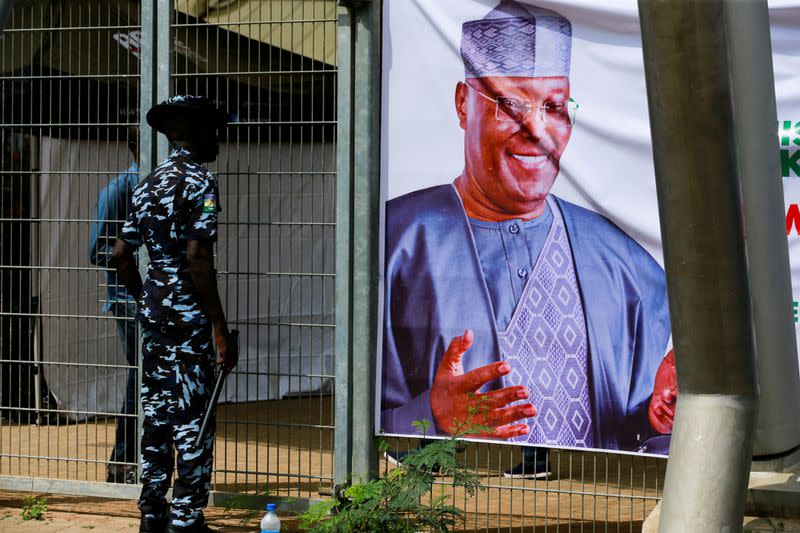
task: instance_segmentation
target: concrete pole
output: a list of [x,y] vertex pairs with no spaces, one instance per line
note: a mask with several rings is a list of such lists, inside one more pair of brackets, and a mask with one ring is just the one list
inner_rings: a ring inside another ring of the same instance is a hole
[[779,456],[800,445],[800,418],[796,414],[800,401],[800,374],[792,309],[792,290],[788,248],[785,229],[783,185],[779,165],[779,147],[776,139],[777,117],[768,9],[766,0],[733,1],[725,6],[728,35],[748,37],[729,39],[731,77],[734,99],[738,159],[741,176],[752,300],[758,375],[760,388],[760,403],[755,436],[754,456]]
[[725,11],[728,4],[722,0],[639,0],[640,17],[657,187],[679,387],[679,398],[665,483],[659,532],[665,533],[741,531],[752,450],[758,392],[755,371],[754,342],[735,125],[730,53]]

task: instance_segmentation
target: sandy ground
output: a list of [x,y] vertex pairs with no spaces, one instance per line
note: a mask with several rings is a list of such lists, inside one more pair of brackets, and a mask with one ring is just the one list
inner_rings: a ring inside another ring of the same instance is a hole
[[[266,484],[276,494],[301,498],[319,498],[319,491],[330,492],[333,476],[333,409],[330,396],[302,399],[222,405],[218,411],[218,429],[215,448],[215,469],[212,490],[234,492],[263,489]],[[0,420],[0,475],[4,475],[105,482],[107,461],[115,438],[116,418],[101,418],[81,423],[68,423],[58,420],[42,426],[15,423],[4,419]]]
[[[0,532],[41,532],[46,530],[61,533],[85,533],[89,531],[100,533],[138,531],[139,519],[139,512],[134,501],[56,495],[46,495],[48,511],[44,516],[44,520],[35,520],[25,521],[21,518],[22,502],[27,493],[0,491]],[[215,528],[222,532],[257,532],[258,520],[251,520],[243,527],[240,521],[245,513],[241,511],[233,511],[226,514],[222,508],[209,508],[207,514],[208,522]],[[289,533],[297,531],[295,519],[284,516],[284,526]]]
[[[85,533],[89,531],[100,533],[138,531],[138,511],[133,501],[57,495],[47,495],[48,511],[42,521],[24,521],[20,516],[23,499],[28,493],[5,491],[0,491],[0,532],[39,532],[46,530],[62,533]],[[530,524],[503,530],[520,533],[596,531],[641,532],[641,523],[637,521],[631,524],[607,524],[603,522],[565,521],[540,520],[536,525]],[[226,512],[218,508],[209,508],[207,514],[209,523],[220,532],[252,532],[257,530],[257,519],[252,519],[243,525],[244,512],[238,511]],[[757,518],[747,517],[744,522],[744,531],[754,533],[782,531],[789,533],[800,532],[800,520]],[[299,531],[295,517],[283,515],[282,519],[284,531],[291,533]],[[462,531],[470,532],[487,531],[486,527],[478,529],[473,525]],[[494,530],[497,525],[493,524],[488,527]]]
[[[138,511],[133,501],[109,500],[72,496],[51,495],[47,497],[48,511],[42,521],[25,521],[20,517],[22,501],[27,493],[0,491],[0,532],[11,532],[18,533],[50,531],[62,533],[84,533],[88,531],[103,533],[138,531]],[[641,522],[618,524],[601,522],[534,519],[530,516],[523,525],[510,526],[506,521],[492,518],[479,524],[474,521],[459,530],[468,533],[482,532],[503,527],[503,532],[524,533],[598,531],[611,531],[625,533],[641,531]],[[227,514],[221,509],[209,508],[207,514],[208,523],[220,532],[257,532],[258,521],[253,519],[243,526],[241,520],[243,514],[240,510]],[[282,520],[282,531],[293,533],[300,531],[295,518],[283,515]]]
[[[468,443],[461,458],[481,475],[485,490],[472,497],[443,486],[436,489],[450,491],[456,505],[467,511],[468,523],[462,531],[484,531],[501,527],[508,533],[548,531],[637,531],[659,497],[666,463],[661,459],[562,451],[551,454],[552,477],[546,481],[514,480],[502,477],[502,472],[521,461],[520,447]],[[330,397],[230,405],[220,407],[212,490],[227,492],[250,492],[267,488],[271,496],[319,500],[330,494],[333,475],[333,415]],[[25,425],[0,420],[0,475],[104,482],[106,461],[113,443],[114,419],[101,419],[77,424]],[[138,511],[132,501],[106,500],[72,496],[49,496],[48,523],[23,523],[19,517],[23,493],[0,493],[0,531],[41,531],[44,526],[54,531],[134,531],[138,525]],[[222,508],[209,509],[208,518],[223,531],[256,531],[256,523],[242,530],[235,518],[225,518]],[[392,446],[407,450],[410,441],[392,440]],[[384,459],[379,466],[384,470],[390,467]]]

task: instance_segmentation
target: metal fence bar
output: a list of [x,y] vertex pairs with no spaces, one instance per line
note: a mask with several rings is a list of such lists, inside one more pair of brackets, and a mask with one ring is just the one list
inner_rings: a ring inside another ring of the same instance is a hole
[[353,145],[351,141],[353,134],[353,60],[352,17],[349,10],[340,8],[338,29],[339,57],[338,95],[337,102],[339,122],[337,128],[337,167],[336,210],[337,214],[336,239],[336,329],[335,333],[336,363],[336,422],[334,456],[335,460],[335,479],[338,486],[348,482],[352,468],[352,439],[351,426],[353,422],[351,409],[352,401],[352,338],[350,326],[352,322],[351,237],[352,229]]
[[[139,160],[140,170],[139,181],[143,179],[155,168],[156,154],[156,134],[148,125],[146,119],[146,112],[155,104],[156,68],[156,29],[157,10],[154,2],[146,2],[142,4],[141,21],[141,75],[139,117]],[[143,374],[143,368],[141,355],[143,342],[141,329],[137,326],[136,330],[137,358],[137,392],[141,391]],[[146,249],[139,249],[138,254],[140,277],[145,279],[149,262],[149,256]],[[141,400],[141,394],[137,393],[137,435],[143,435],[144,415]],[[139,472],[142,472],[142,458],[140,448],[140,439],[137,439],[137,463]]]
[[[170,95],[170,79],[173,73],[173,46],[174,34],[171,26],[174,18],[173,0],[155,0],[156,15],[154,23],[155,72],[153,104],[159,103],[167,99]],[[161,162],[167,157],[169,148],[165,136],[154,133],[155,141],[155,163]],[[145,109],[141,110],[146,113]]]
[[367,477],[377,471],[376,449],[374,444],[375,354],[377,347],[378,292],[380,177],[380,54],[382,1],[374,0],[352,10],[354,34],[353,69],[353,98],[359,104],[353,116],[353,186],[352,215],[353,219],[352,254],[353,285],[352,400],[353,419],[360,422],[351,427],[353,443],[353,473]]

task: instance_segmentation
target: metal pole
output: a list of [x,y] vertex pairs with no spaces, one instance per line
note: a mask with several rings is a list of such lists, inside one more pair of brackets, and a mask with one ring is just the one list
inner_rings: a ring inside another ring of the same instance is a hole
[[[172,22],[174,18],[173,0],[156,0],[157,17],[154,24],[156,44],[156,59],[154,97],[156,103],[166,100],[170,95],[173,54]],[[169,151],[168,141],[164,135],[155,135],[155,154],[157,163],[167,158]]]
[[[147,124],[146,117],[147,111],[154,105],[156,96],[157,29],[158,11],[155,2],[147,1],[141,3],[140,76],[140,109],[139,156],[140,180],[145,178],[155,167],[156,157],[156,132]],[[137,366],[137,391],[141,391],[143,370],[141,357],[142,349],[142,330],[137,326]],[[149,258],[145,247],[141,247],[138,251],[139,270],[143,280],[146,276],[149,263]],[[144,420],[144,415],[141,403],[141,394],[137,394],[137,411],[138,415],[137,434],[141,436]],[[138,453],[139,463],[139,472],[142,472],[141,453]],[[136,445],[140,445],[139,438]]]
[[140,112],[139,157],[140,179],[149,174],[154,167],[155,154],[154,141],[154,132],[147,123],[146,118],[147,111],[154,105],[155,89],[155,63],[156,45],[155,30],[156,10],[153,2],[142,2],[141,7],[140,71]]
[[352,291],[351,268],[352,258],[351,237],[352,229],[353,145],[352,141],[353,123],[353,58],[352,17],[349,10],[340,7],[338,29],[337,141],[336,222],[335,337],[335,417],[334,442],[334,484],[340,486],[348,482],[352,466],[352,442],[351,437],[352,415],[350,408],[352,404],[352,344],[351,325],[353,319],[351,309]]
[[735,130],[731,62],[725,18],[727,3],[721,0],[687,0],[677,3],[666,0],[639,0],[639,5],[659,207],[680,393],[666,476],[659,532],[715,531],[740,531],[752,451],[758,393],[755,371],[753,328]]
[[381,29],[382,0],[373,0],[354,12],[354,102],[358,102],[354,110],[354,146],[353,233],[353,417],[352,435],[353,443],[353,472],[364,477],[377,473],[378,458],[376,453],[374,425],[375,377],[378,319],[380,191]]
[[782,454],[800,445],[800,417],[796,417],[796,408],[800,403],[800,371],[798,367],[795,327],[792,314],[792,290],[787,240],[785,230],[783,185],[779,165],[779,146],[775,139],[777,118],[768,7],[766,0],[750,0],[746,2],[730,2],[725,9],[728,34],[734,36],[748,35],[747,39],[733,38],[729,40],[731,67],[738,154],[741,176],[752,300],[758,375],[760,387],[760,403],[755,436],[754,455],[759,456]]
[[[140,180],[146,177],[155,167],[156,163],[166,158],[168,154],[167,140],[161,136],[147,124],[146,115],[151,107],[169,96],[170,78],[172,70],[171,22],[173,18],[173,6],[171,0],[142,1],[141,8],[140,76],[140,109],[139,156]],[[146,248],[142,246],[138,251],[139,270],[143,281],[148,273],[149,257]],[[141,394],[137,394],[138,414],[138,434],[141,435],[144,417],[141,401]],[[141,392],[142,378],[142,359],[138,355],[137,390]],[[142,354],[142,342],[141,329],[137,326],[137,336],[138,354]],[[141,473],[141,463],[138,469]]]
[[[349,270],[337,271],[337,276],[349,276],[349,281],[338,279],[337,296],[350,296],[347,304],[337,298],[337,347],[343,348],[345,330],[348,334],[349,352],[337,351],[337,357],[348,356],[349,370],[338,369],[350,382],[338,384],[337,391],[348,392],[351,457],[351,474],[359,479],[374,476],[377,471],[377,457],[374,441],[375,358],[377,347],[377,330],[380,199],[380,85],[381,1],[374,0],[367,2],[339,2],[350,9],[348,24],[341,30],[340,42],[350,34],[350,40],[342,45],[350,64],[347,70],[340,71],[340,101],[345,103],[345,114],[339,114],[339,119],[349,121],[340,127],[348,128],[347,137],[338,137],[339,147],[338,178],[352,184],[347,197],[346,183],[339,183],[337,201],[338,223],[343,225],[337,229],[339,266],[349,262]],[[344,474],[336,472],[337,480]]]
[[367,476],[376,473],[378,461],[374,441],[375,360],[377,345],[379,235],[380,181],[380,99],[381,1],[374,0],[354,12],[354,101],[358,103],[353,114],[354,163],[353,212],[353,379],[352,386],[353,394],[352,415],[355,422],[351,427],[353,444],[353,474]]

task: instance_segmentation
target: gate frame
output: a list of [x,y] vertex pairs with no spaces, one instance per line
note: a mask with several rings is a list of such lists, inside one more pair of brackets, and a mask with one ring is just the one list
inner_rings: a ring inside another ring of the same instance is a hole
[[374,431],[375,403],[375,354],[378,347],[379,285],[381,213],[380,137],[381,127],[381,28],[382,0],[339,0],[339,53],[337,146],[336,305],[336,333],[335,342],[336,364],[335,458],[334,477],[336,485],[340,487],[354,477],[367,479],[377,475],[378,465]]
[[[173,53],[174,32],[172,27],[175,17],[174,0],[149,0],[141,3],[140,66],[139,160],[140,180],[147,176],[159,162],[167,158],[169,153],[169,144],[165,136],[161,135],[149,126],[146,119],[147,111],[156,104],[165,100],[170,96],[174,68]],[[96,481],[0,475],[0,489],[6,490],[134,500],[138,499],[141,492],[141,484],[121,484]],[[281,508],[292,513],[301,513],[324,498],[283,497],[266,495],[254,498],[248,504],[252,509],[263,510],[263,503],[279,503]],[[341,443],[348,443],[349,433],[340,438],[341,429],[337,425],[334,435],[334,476],[337,471],[338,458],[344,454]],[[225,506],[226,500],[240,493],[210,490],[209,506]],[[149,259],[145,246],[137,251],[140,273],[144,279],[147,272]],[[141,350],[142,332],[137,324],[138,363],[137,388],[141,391],[142,369]],[[138,410],[137,431],[141,434],[143,423],[143,412],[140,393],[137,397]],[[352,403],[348,395],[344,395],[343,408],[348,409]],[[0,16],[8,1],[9,8],[13,1],[0,0]],[[139,465],[141,471],[141,454],[137,452]],[[339,420],[338,404],[334,420]],[[335,350],[335,360],[340,360]],[[171,498],[171,488],[167,496]],[[348,45],[350,37],[346,37]]]

